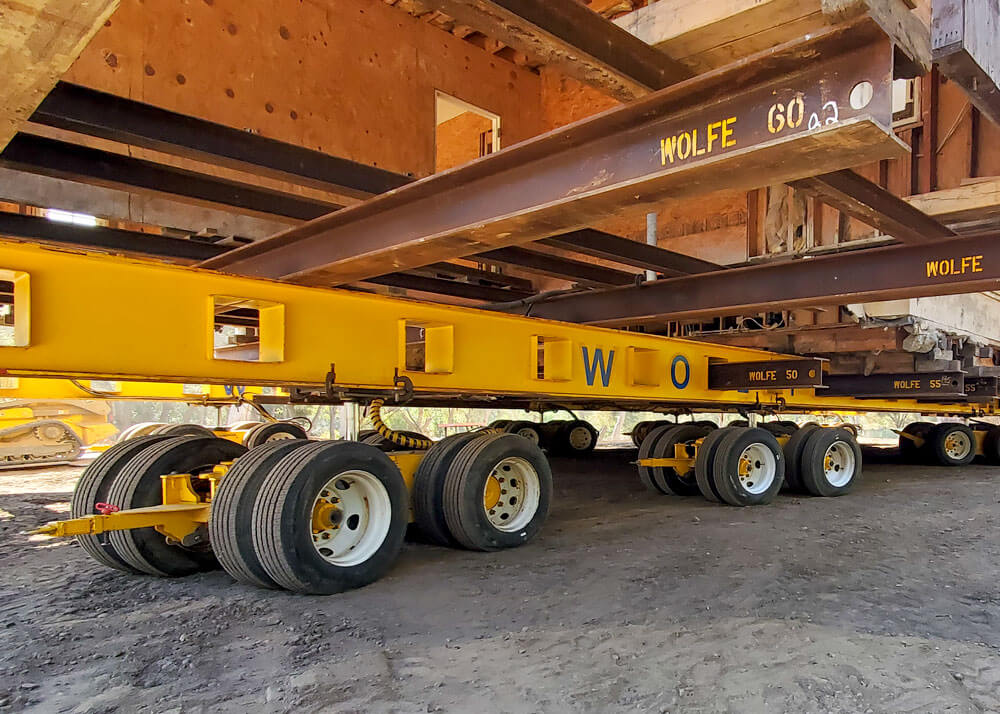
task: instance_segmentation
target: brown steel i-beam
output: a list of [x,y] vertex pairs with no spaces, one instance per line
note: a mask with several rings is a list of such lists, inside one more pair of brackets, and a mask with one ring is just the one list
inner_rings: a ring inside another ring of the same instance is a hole
[[930,243],[922,243],[856,251],[833,256],[810,258],[656,281],[638,286],[556,297],[530,305],[530,316],[573,322],[617,326],[656,320],[710,317],[764,310],[988,291],[1000,289],[1000,231]]
[[829,205],[905,243],[920,243],[955,237],[957,233],[905,201],[851,170],[842,170],[789,182],[791,186],[815,196]]
[[[871,21],[860,21],[764,52],[668,88],[633,103],[552,132],[458,168],[432,176],[204,263],[204,267],[313,285],[334,285],[526,242],[585,227],[624,208],[639,211],[668,197],[677,199],[714,190],[751,188],[765,182],[788,181],[876,159],[903,156],[906,147],[891,133],[892,48],[884,35]],[[856,110],[849,99],[853,88],[864,81],[872,84],[871,100]]]
[[591,263],[586,263],[564,257],[518,247],[506,247],[475,255],[475,259],[494,264],[517,266],[529,272],[599,286],[620,286],[634,283],[639,274],[627,272]]
[[544,239],[539,242],[553,247],[644,269],[652,270],[668,276],[677,276],[722,269],[722,266],[690,256],[593,229],[582,229]]

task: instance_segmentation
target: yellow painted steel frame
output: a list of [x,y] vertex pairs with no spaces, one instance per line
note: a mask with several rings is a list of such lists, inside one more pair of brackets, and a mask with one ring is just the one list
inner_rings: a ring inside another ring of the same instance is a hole
[[262,395],[275,396],[288,396],[285,390],[252,386],[168,383],[162,382],[145,382],[54,379],[0,377],[0,398],[73,400],[101,398],[123,400],[180,401],[191,403],[230,404]]
[[[914,400],[863,400],[817,396],[814,389],[757,390],[750,392],[709,390],[707,376],[710,361],[756,361],[788,358],[762,351],[514,316],[485,311],[238,277],[161,263],[10,242],[0,242],[0,272],[15,283],[13,346],[0,347],[0,364],[7,376],[62,377],[206,384],[302,385],[321,389],[333,363],[338,388],[392,391],[396,372],[410,379],[417,394],[441,396],[505,396],[606,404],[619,408],[648,404],[690,406],[726,405],[753,409],[903,411],[963,414],[983,413],[982,405],[925,403]],[[260,310],[260,361],[215,358],[215,313],[236,306]]]

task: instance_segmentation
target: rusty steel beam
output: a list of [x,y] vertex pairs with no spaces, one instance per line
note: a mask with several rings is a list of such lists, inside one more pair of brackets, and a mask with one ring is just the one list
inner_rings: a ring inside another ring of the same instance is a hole
[[324,215],[340,207],[333,204],[223,178],[161,164],[121,154],[30,134],[18,133],[0,154],[0,165],[26,172],[119,190],[163,196],[213,208],[249,215],[269,217],[278,216],[306,221]]
[[532,304],[528,313],[533,316],[572,322],[617,326],[669,319],[699,318],[824,305],[1000,290],[1000,230],[931,244],[925,243],[862,250],[824,257],[809,258],[656,281],[633,287],[555,297]]
[[604,286],[617,286],[633,284],[639,274],[628,272],[519,247],[507,247],[477,254],[474,259],[493,264],[516,266],[532,273],[564,279],[589,285]]
[[[204,263],[204,267],[312,285],[338,284],[531,241],[588,226],[625,207],[638,212],[668,197],[677,199],[716,190],[753,188],[763,182],[788,181],[878,159],[903,156],[907,148],[891,133],[892,46],[871,21],[859,21],[764,52],[668,88],[633,103],[538,137],[457,169],[432,176]],[[871,101],[852,107],[851,92],[861,82],[871,83]]]
[[443,262],[424,266],[414,271],[434,277],[449,276],[458,276],[466,278],[472,283],[486,285],[505,286],[529,293],[532,292],[532,283],[529,279],[498,272],[489,271],[453,262]]
[[688,68],[592,11],[576,0],[420,0],[424,7],[445,13],[461,24],[475,29],[582,82],[598,88],[621,101],[629,101],[692,76]]
[[471,283],[408,273],[395,273],[368,279],[363,282],[423,292],[486,302],[498,302],[521,299],[532,293],[521,290],[479,285]]
[[31,116],[32,122],[239,170],[314,187],[332,194],[358,200],[410,183],[409,177],[230,127],[174,112],[119,96],[60,81]]
[[719,270],[722,266],[690,256],[593,229],[582,229],[544,239],[538,242],[553,247],[644,269],[652,270],[669,277]]
[[957,233],[926,214],[906,201],[892,194],[876,184],[850,170],[841,170],[789,182],[791,186],[817,197],[825,203],[905,243],[931,242],[955,237]]

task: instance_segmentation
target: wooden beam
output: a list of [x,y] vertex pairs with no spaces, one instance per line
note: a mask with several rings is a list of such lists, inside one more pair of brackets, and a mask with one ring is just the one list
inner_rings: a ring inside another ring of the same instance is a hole
[[932,65],[931,41],[930,30],[911,9],[904,0],[822,0],[824,14],[833,21],[840,22],[853,19],[866,14],[878,23],[895,44],[909,58],[916,69],[911,68],[906,74],[913,76],[929,71]]
[[421,0],[422,5],[446,13],[459,24],[473,27],[489,37],[541,61],[571,77],[597,88],[622,101],[632,100],[692,76],[690,71],[661,52],[655,50],[575,0]]
[[930,31],[902,0],[712,0],[660,0],[616,19],[615,23],[640,39],[666,53],[696,73],[705,72],[732,61],[818,31],[827,26],[868,14],[913,61],[926,70],[930,67]]
[[1000,218],[1000,178],[978,181],[954,188],[911,196],[905,199],[911,205],[947,224]]
[[966,92],[976,107],[1000,125],[1000,24],[1000,5],[994,0],[936,0],[932,5],[932,39],[933,57],[943,74],[958,83]]
[[3,69],[3,80],[0,84],[0,151],[4,148],[31,114],[86,47],[94,35],[118,7],[118,0],[0,0],[0,65]]
[[905,243],[919,243],[954,237],[956,233],[905,201],[851,170],[843,170],[789,182],[792,187],[817,197],[847,214]]
[[666,53],[696,73],[702,73],[758,51],[764,50],[821,28],[826,24],[821,9],[820,0],[715,0],[709,3],[702,0],[660,0],[614,20],[616,24],[643,41]]

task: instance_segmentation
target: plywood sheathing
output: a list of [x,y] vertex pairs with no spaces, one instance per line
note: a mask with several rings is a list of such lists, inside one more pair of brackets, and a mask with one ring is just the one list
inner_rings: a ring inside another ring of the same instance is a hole
[[424,176],[434,172],[435,90],[440,90],[502,116],[505,144],[521,141],[541,132],[540,79],[533,71],[514,66],[376,0],[275,0],[265,3],[230,0],[124,0],[109,26],[103,28],[67,75],[69,81],[400,173]]
[[37,107],[116,9],[118,0],[1,0],[0,5],[0,65],[3,71],[3,81],[0,85],[0,151],[4,148],[22,124]]

